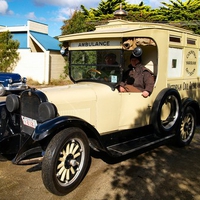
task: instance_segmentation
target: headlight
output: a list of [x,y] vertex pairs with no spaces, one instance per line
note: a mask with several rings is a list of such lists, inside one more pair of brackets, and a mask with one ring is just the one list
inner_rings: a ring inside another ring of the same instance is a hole
[[26,83],[27,82],[27,78],[23,77],[22,80],[23,83]]
[[13,81],[11,77],[8,81],[10,83],[10,85]]
[[68,56],[68,48],[66,47],[62,47],[60,51],[61,55],[64,56]]

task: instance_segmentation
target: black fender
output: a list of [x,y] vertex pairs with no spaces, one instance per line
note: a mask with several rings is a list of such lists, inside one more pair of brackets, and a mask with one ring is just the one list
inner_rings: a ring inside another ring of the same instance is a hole
[[[166,88],[162,90],[161,91],[157,96],[153,104],[153,105],[150,118],[150,124],[152,124],[156,132],[159,136],[162,136],[166,134],[170,134],[174,131],[176,131],[176,129],[179,125],[180,124],[181,108],[181,100],[179,92],[175,89],[171,88]],[[162,119],[162,109],[165,105],[166,104],[170,104],[170,111],[166,119]]]
[[2,135],[4,128],[4,126],[2,126],[8,117],[8,112],[6,108],[6,102],[0,102],[0,116],[1,124],[0,133],[1,131],[0,137]]
[[9,120],[10,119],[10,115],[6,107],[6,102],[0,102],[0,125],[1,123],[0,130],[0,142],[1,140],[1,139],[8,135],[8,130],[7,132]]
[[72,116],[59,116],[57,117],[52,119],[44,122],[40,124],[38,124],[34,131],[32,135],[32,139],[35,141],[38,141],[46,147],[50,141],[53,137],[55,135],[62,130],[69,127],[78,127],[83,130],[86,134],[88,138],[90,138],[94,139],[98,142],[97,146],[101,149],[105,149],[105,148],[102,142],[101,143],[100,135],[96,129],[90,124],[84,120],[80,118]]
[[184,110],[188,107],[192,107],[194,110],[196,114],[197,119],[196,123],[197,121],[197,125],[200,125],[200,110],[199,103],[195,100],[188,97],[184,98],[183,97],[181,104],[182,102],[182,108],[181,110],[183,114],[184,112]]

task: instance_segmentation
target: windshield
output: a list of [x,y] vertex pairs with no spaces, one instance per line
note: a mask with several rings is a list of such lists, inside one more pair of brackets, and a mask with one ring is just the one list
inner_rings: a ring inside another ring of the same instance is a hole
[[121,60],[120,60],[122,52],[121,50],[111,50],[105,49],[107,50],[78,50],[70,51],[70,75],[73,81],[77,82],[78,81],[91,81],[102,82],[108,84],[116,85],[121,79],[121,70],[120,66]]

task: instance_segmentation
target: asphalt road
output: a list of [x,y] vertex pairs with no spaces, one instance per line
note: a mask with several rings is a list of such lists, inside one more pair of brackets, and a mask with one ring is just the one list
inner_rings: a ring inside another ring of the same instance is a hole
[[42,182],[41,175],[41,165],[15,165],[10,161],[1,156],[0,159],[0,200],[38,200],[56,200],[60,199],[65,200],[200,200],[200,131],[198,130],[190,146],[183,148],[177,148],[171,145],[165,145],[154,149],[139,155],[131,155],[123,159],[114,162],[110,159],[100,154],[95,155],[92,158],[89,170],[86,176],[80,185],[73,191],[69,194],[61,197],[53,195],[46,190]]
[[[41,176],[41,165],[15,165],[9,160],[0,155],[0,200],[70,200],[200,200],[200,129],[197,129],[195,136],[190,146],[183,148],[178,148],[170,144],[159,147],[156,148],[138,155],[131,155],[119,160],[114,160],[102,154],[92,154],[91,164],[88,173],[80,185],[68,195],[60,197],[54,195],[47,191],[43,184]],[[1,102],[6,97],[0,97]]]
[[6,98],[6,96],[1,97],[0,95],[0,102],[5,100]]

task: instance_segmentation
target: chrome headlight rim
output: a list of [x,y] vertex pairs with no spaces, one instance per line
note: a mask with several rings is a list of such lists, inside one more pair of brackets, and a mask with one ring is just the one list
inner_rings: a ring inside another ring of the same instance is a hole
[[27,82],[27,78],[25,77],[23,77],[22,80],[23,83],[26,83]]
[[14,82],[13,81],[12,78],[9,78],[8,81],[10,84]]

